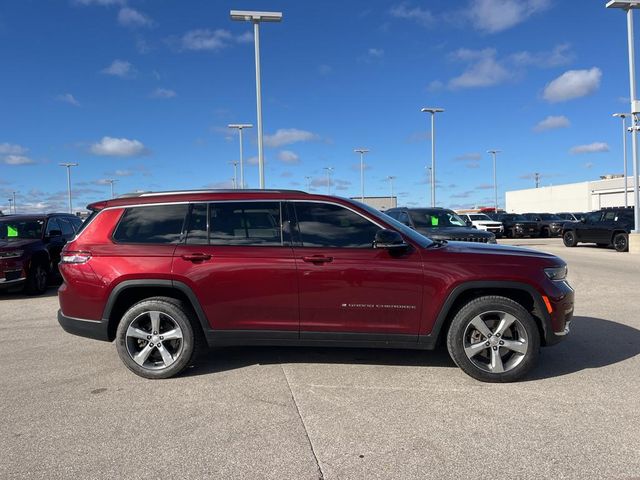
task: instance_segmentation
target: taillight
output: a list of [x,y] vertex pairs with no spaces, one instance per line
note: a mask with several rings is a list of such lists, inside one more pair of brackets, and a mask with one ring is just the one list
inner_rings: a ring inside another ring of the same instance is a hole
[[61,263],[68,264],[83,264],[89,261],[91,257],[91,253],[84,251],[67,251],[62,253],[61,258]]

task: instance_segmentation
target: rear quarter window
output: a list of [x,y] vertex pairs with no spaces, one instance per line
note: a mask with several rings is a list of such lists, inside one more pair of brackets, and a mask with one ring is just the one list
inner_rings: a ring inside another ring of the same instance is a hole
[[156,205],[130,208],[126,209],[113,235],[114,242],[122,243],[145,244],[175,244],[180,242],[188,206],[184,204],[178,205]]

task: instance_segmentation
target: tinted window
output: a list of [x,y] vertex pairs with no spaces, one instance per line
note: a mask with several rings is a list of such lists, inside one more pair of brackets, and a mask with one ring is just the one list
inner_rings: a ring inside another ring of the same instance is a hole
[[411,222],[408,214],[406,213],[408,212],[401,212],[401,213],[397,219],[399,221],[404,224],[408,226],[411,226]]
[[613,221],[617,216],[617,212],[615,211],[606,211],[604,215],[603,221]]
[[56,218],[50,218],[47,223],[45,234],[46,236],[50,236],[52,231],[56,230],[59,232],[61,231],[61,227],[58,223]]
[[598,211],[596,212],[592,212],[586,215],[586,223],[590,223],[591,224],[599,222],[602,214],[602,212]]
[[209,228],[210,232],[209,238],[212,245],[246,245],[269,246],[279,246],[283,244],[281,224],[281,210],[279,202],[229,202],[229,203],[209,204],[210,216]]
[[66,218],[61,217],[57,218],[59,226],[61,227],[63,236],[68,237],[73,237],[75,233],[71,224]]
[[71,222],[73,229],[74,227],[74,231],[78,232],[80,229],[83,223],[81,219],[77,217],[68,217],[67,220]]
[[181,205],[158,205],[130,208],[126,210],[113,236],[114,240],[125,243],[170,244],[179,242],[187,209],[187,204]]
[[410,210],[410,216],[416,227],[421,228],[459,227],[466,227],[466,222],[453,212],[445,210]]
[[303,246],[314,247],[372,248],[375,235],[380,228],[360,215],[341,206],[329,204],[306,202],[295,202],[295,207],[298,228]]
[[40,219],[36,220],[14,220],[9,219],[0,221],[0,239],[5,240],[34,239],[41,239],[44,221]]
[[207,223],[207,204],[195,204],[190,206],[190,213],[188,221],[186,244],[208,244]]

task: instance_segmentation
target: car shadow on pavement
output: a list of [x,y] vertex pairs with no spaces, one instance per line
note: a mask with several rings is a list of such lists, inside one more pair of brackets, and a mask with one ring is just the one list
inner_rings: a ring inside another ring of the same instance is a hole
[[590,317],[575,316],[571,326],[571,333],[563,341],[556,345],[548,348],[542,348],[537,368],[533,370],[526,380],[534,380],[557,377],[574,373],[587,369],[599,368],[621,362],[634,357],[640,353],[640,330],[614,321]]
[[194,366],[186,370],[182,375],[187,376],[203,375],[242,368],[253,365],[265,365],[295,363],[368,365],[391,366],[420,366],[457,368],[444,348],[432,351],[395,349],[386,349],[327,347],[278,347],[248,346],[246,347],[224,347],[212,349],[204,353]]
[[59,285],[54,285],[48,287],[44,294],[38,295],[26,295],[22,289],[16,290],[8,290],[0,291],[0,301],[11,300],[26,300],[40,298],[53,297],[57,296]]

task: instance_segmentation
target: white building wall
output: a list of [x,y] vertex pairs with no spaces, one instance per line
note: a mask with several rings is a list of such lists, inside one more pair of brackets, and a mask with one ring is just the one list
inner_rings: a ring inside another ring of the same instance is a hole
[[[563,212],[586,212],[605,207],[616,207],[624,205],[624,179],[620,178],[551,186],[506,192],[506,211],[515,213],[542,212],[554,213]],[[627,196],[629,205],[633,206],[633,178],[627,178],[628,184]]]

